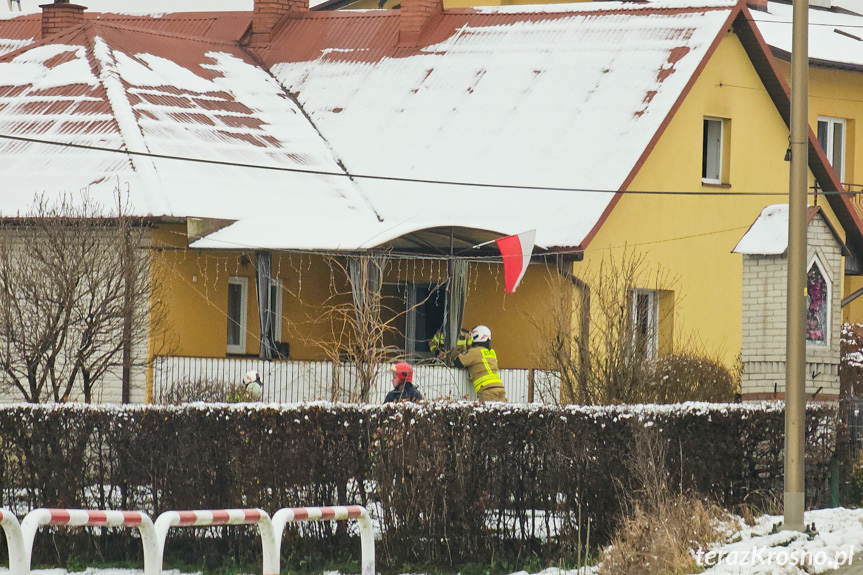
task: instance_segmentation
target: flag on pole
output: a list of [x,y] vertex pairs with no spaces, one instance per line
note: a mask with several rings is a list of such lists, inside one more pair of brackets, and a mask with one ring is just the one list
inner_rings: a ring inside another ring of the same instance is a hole
[[534,245],[536,230],[532,230],[516,235],[508,236],[495,240],[501,253],[503,259],[505,286],[506,293],[513,293],[523,277],[529,264]]

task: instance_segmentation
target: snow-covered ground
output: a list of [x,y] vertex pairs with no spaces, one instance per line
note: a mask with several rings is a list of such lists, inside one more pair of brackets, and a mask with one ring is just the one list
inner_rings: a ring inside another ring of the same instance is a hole
[[[772,531],[782,523],[782,517],[765,515],[757,519],[754,526],[746,526],[738,519],[722,524],[730,542],[698,553],[695,558],[706,569],[702,572],[713,575],[802,575],[828,572],[849,564],[863,564],[863,509],[836,508],[806,512],[804,520],[808,526],[814,525],[814,532],[810,534],[790,531]],[[75,575],[141,575],[144,571],[132,569],[88,569]],[[552,568],[542,571],[539,575],[597,575],[597,566],[575,570]],[[33,570],[34,575],[70,575],[62,569]],[[165,575],[185,575],[176,570],[164,570]],[[8,569],[0,568],[0,575],[7,575]],[[524,570],[512,575],[529,575]],[[332,571],[323,575],[340,575]]]

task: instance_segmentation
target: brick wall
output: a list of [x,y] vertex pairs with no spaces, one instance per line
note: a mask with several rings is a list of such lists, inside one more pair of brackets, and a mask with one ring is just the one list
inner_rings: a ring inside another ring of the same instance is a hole
[[414,44],[418,41],[423,29],[426,24],[440,16],[443,12],[443,7],[442,0],[403,0],[400,11],[400,21],[399,44]]
[[83,13],[86,8],[83,6],[66,3],[57,3],[51,4],[41,5],[42,11],[41,30],[42,38],[44,38],[82,24],[83,20]]
[[258,40],[267,41],[270,33],[284,16],[291,12],[297,12],[308,11],[309,4],[307,0],[255,0],[253,10],[252,31],[253,37],[253,41]]
[[[743,364],[742,391],[743,399],[754,400],[784,397],[785,375],[787,256],[743,255],[743,275],[742,360]],[[806,344],[806,393],[811,397],[819,388],[817,399],[835,399],[839,392],[839,379],[838,375],[841,301],[841,283],[842,265],[841,248],[820,215],[813,219],[808,229],[807,270],[813,257],[817,255],[830,288],[829,297],[828,340],[826,345]]]

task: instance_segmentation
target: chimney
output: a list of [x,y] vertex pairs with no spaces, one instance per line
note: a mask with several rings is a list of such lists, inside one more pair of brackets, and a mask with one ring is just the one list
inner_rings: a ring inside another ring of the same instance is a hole
[[751,9],[766,12],[768,11],[768,0],[746,0],[746,5]]
[[289,13],[296,13],[308,11],[309,7],[308,0],[254,0],[254,4],[252,20],[252,43],[257,43],[269,41],[270,34],[285,15]]
[[400,13],[399,46],[416,46],[423,31],[430,24],[437,22],[443,13],[443,0],[403,0],[401,4]]
[[83,14],[86,8],[83,6],[72,4],[67,0],[54,0],[54,3],[50,4],[40,5],[42,12],[42,26],[41,28],[42,38],[44,38],[80,25],[83,23]]

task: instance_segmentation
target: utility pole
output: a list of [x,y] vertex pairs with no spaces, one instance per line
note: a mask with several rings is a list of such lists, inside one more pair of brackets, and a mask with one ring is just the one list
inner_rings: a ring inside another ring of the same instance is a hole
[[786,356],[786,379],[784,515],[783,529],[803,531],[805,526],[803,518],[805,503],[804,474],[805,452],[805,372],[806,360],[805,337],[807,224],[808,144],[808,0],[793,0],[793,25],[791,68],[791,99],[790,142],[791,156],[789,201]]

